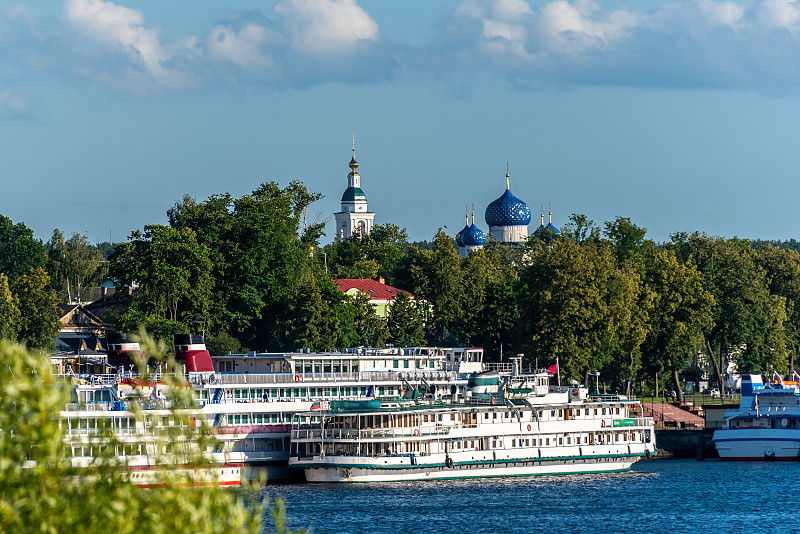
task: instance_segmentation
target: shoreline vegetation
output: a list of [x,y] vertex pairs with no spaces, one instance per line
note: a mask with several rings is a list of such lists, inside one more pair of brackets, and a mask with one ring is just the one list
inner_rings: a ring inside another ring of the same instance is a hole
[[[559,234],[545,226],[517,247],[488,241],[484,247],[460,258],[455,237],[440,229],[430,242],[410,242],[406,231],[392,222],[374,226],[369,235],[323,244],[324,224],[307,214],[320,197],[296,180],[283,187],[271,181],[238,198],[224,192],[200,201],[186,195],[167,211],[168,225],[149,224],[131,234],[126,242],[90,245],[84,236],[66,237],[57,229],[48,243],[36,240],[29,229],[0,215],[0,337],[46,348],[59,330],[58,305],[80,297],[105,278],[118,288],[103,319],[120,332],[135,332],[142,324],[150,335],[166,341],[175,333],[203,333],[212,354],[311,349],[317,352],[357,346],[483,346],[488,362],[523,354],[523,368],[546,367],[558,361],[562,380],[596,382],[606,390],[629,395],[659,394],[665,386],[682,398],[685,382],[709,381],[708,387],[729,392],[728,377],[734,372],[791,373],[800,344],[800,242],[751,241],[676,231],[665,244],[646,239],[647,230],[622,216],[598,225],[580,213],[571,215]],[[334,278],[380,278],[400,290],[385,319],[377,315],[366,294],[351,296],[338,291]]]
[[[109,433],[98,440],[94,466],[75,468],[65,453],[64,436],[59,424],[59,415],[69,401],[71,385],[66,377],[53,375],[48,354],[32,351],[18,344],[0,339],[0,443],[0,522],[5,532],[27,532],[60,533],[66,532],[135,534],[140,532],[161,533],[187,532],[210,533],[260,533],[266,531],[286,534],[285,504],[281,500],[267,501],[261,487],[221,488],[214,485],[192,485],[189,475],[164,478],[163,486],[147,489],[138,488],[126,480],[125,465],[113,455],[114,436]],[[163,356],[162,347],[143,337],[141,346],[149,356]],[[175,406],[190,397],[186,388],[173,387]],[[190,455],[183,462],[200,467],[203,462],[199,455]],[[165,443],[174,442],[179,436],[164,435]],[[200,441],[212,439],[208,434],[200,432]],[[173,418],[185,417],[174,409]],[[270,524],[264,524],[267,512],[271,518]]]

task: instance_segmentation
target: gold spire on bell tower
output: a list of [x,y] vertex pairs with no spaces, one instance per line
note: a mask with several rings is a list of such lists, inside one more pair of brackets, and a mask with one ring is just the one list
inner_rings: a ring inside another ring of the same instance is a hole
[[355,173],[358,166],[358,164],[355,158],[355,135],[353,135],[353,140],[352,157],[351,161],[349,165],[349,166],[353,172],[354,173]]
[[465,222],[466,226],[469,226],[469,213],[468,208],[469,207],[465,206]]
[[550,202],[548,202],[548,208],[549,212],[548,223],[551,224],[552,224],[552,215]]
[[540,204],[540,222],[541,226],[544,226],[543,221],[543,205]]
[[474,216],[475,218],[474,209],[474,202],[472,205],[472,225],[474,225]]
[[509,165],[507,160],[507,171],[505,176],[506,178],[506,189],[509,190],[510,190],[509,173],[508,171]]

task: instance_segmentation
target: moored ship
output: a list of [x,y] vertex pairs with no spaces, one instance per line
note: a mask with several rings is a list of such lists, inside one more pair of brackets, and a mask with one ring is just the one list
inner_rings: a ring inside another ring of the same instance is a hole
[[[482,348],[420,348],[356,349],[327,353],[254,353],[210,357],[201,336],[181,335],[174,338],[176,362],[185,368],[187,380],[179,384],[194,397],[194,407],[175,406],[164,375],[158,369],[146,379],[138,377],[130,364],[143,357],[137,342],[121,334],[109,336],[108,359],[118,369],[115,375],[81,375],[73,389],[73,401],[61,414],[69,452],[75,465],[90,465],[98,455],[109,452],[127,469],[133,482],[140,485],[158,484],[166,465],[173,471],[189,470],[200,483],[232,484],[289,479],[298,473],[287,470],[291,421],[298,413],[311,423],[318,420],[318,409],[331,401],[348,402],[412,399],[420,394],[436,396],[464,392],[469,373],[483,370]],[[185,459],[201,458],[210,465],[199,470],[190,467]],[[203,432],[214,437],[213,441],[198,439]]]
[[612,472],[626,471],[640,458],[655,454],[655,438],[652,419],[642,416],[641,404],[622,396],[590,395],[586,387],[549,386],[549,373],[543,371],[524,377],[511,378],[487,374],[473,375],[463,398],[430,399],[413,402],[382,403],[380,407],[332,404],[317,424],[310,424],[302,418],[296,418],[292,431],[290,467],[303,471],[307,482],[367,482]]
[[800,460],[800,385],[800,376],[794,373],[795,381],[787,382],[776,374],[774,380],[764,383],[760,374],[742,374],[741,397],[739,408],[726,414],[724,418],[724,427],[714,432],[713,440],[721,460],[778,460],[795,461]]

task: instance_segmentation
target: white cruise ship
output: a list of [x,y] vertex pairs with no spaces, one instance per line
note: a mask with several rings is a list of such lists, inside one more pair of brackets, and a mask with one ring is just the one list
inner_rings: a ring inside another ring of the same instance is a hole
[[[130,471],[133,482],[145,486],[159,483],[162,465],[180,466],[191,454],[204,456],[211,465],[192,475],[201,482],[230,484],[291,478],[300,474],[287,468],[292,420],[301,417],[310,424],[318,422],[318,410],[333,401],[374,399],[388,401],[464,393],[468,375],[484,369],[482,348],[413,348],[359,349],[328,353],[255,353],[210,357],[200,336],[185,335],[175,336],[176,359],[184,366],[196,407],[177,410],[179,417],[173,417],[168,390],[157,371],[148,381],[124,371],[133,358],[141,357],[139,346],[124,335],[109,335],[108,361],[120,369],[116,375],[79,376],[73,391],[73,401],[61,414],[69,452],[75,465],[89,465],[99,454],[110,453]],[[202,440],[192,438],[203,429],[215,438],[198,449]]]
[[652,418],[643,417],[640,402],[620,396],[590,395],[585,387],[549,386],[549,373],[543,371],[528,376],[511,378],[492,373],[473,374],[463,398],[458,395],[421,401],[389,402],[366,401],[354,402],[332,402],[318,424],[310,424],[302,417],[296,418],[292,429],[290,467],[304,472],[307,482],[366,482],[611,472],[627,471],[639,458],[655,454],[655,438]]
[[726,460],[782,460],[797,461],[800,457],[800,376],[794,373],[795,381],[787,382],[776,374],[773,382],[763,383],[761,375],[755,374],[742,375],[741,398],[739,408],[725,414],[724,428],[714,432],[712,441],[715,445],[721,459]]

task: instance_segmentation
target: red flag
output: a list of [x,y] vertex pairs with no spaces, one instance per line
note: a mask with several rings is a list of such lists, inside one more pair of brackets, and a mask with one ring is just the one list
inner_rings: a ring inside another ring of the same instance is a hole
[[547,373],[551,375],[554,375],[558,373],[558,365],[557,363],[550,366],[546,369]]

